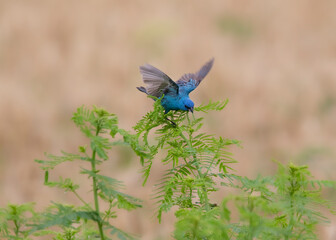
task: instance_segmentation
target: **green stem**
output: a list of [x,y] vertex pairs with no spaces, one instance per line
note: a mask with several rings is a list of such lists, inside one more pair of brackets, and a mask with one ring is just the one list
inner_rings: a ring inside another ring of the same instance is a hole
[[[255,230],[254,221],[250,214],[249,221],[249,229],[250,227],[248,237],[250,240],[253,240],[253,238]],[[250,195],[248,197],[248,209],[251,214],[252,212],[253,213],[254,208],[253,199],[252,197],[251,199],[251,194],[253,193],[253,189],[252,188]]]
[[[205,208],[207,211],[210,210],[209,201],[206,187],[204,185],[202,188],[204,196],[204,204]],[[203,178],[204,176],[201,171],[200,168],[199,161],[195,153],[193,153],[193,158],[195,162],[196,167],[199,177],[199,178]],[[186,142],[191,150],[193,149],[191,139],[190,139],[188,140],[184,135],[180,129],[180,135],[182,139]],[[191,136],[189,137],[191,138]],[[188,119],[189,121],[189,118]]]
[[[184,161],[186,165],[190,165],[189,164],[185,158],[183,158]],[[190,172],[192,173],[194,177],[196,177],[195,173],[192,171]]]
[[75,194],[75,195],[83,204],[91,209],[92,209],[90,205],[74,190],[71,191]]
[[[112,201],[109,202],[109,207],[107,211],[105,212],[110,213],[111,210],[113,206],[112,203]],[[109,216],[109,214],[105,214],[103,221],[106,221]]]
[[19,228],[20,228],[18,223],[17,220],[14,220],[15,229],[14,230],[16,237],[19,237]]
[[[99,217],[97,222],[101,239],[102,240],[106,239],[105,238],[104,236],[102,222],[100,218],[99,204],[98,199],[98,193],[97,180],[95,176],[92,177],[93,183],[93,192],[94,196],[95,210],[97,214]],[[91,163],[91,170],[94,174],[95,173],[97,172],[96,167],[96,150],[93,150],[92,154]],[[100,129],[100,128],[98,124],[96,131],[96,136],[98,136]]]

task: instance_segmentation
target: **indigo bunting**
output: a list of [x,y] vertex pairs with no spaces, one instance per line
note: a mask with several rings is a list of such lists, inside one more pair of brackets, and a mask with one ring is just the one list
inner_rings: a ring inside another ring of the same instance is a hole
[[198,72],[194,73],[188,73],[183,75],[179,80],[175,82],[167,75],[158,69],[151,65],[147,64],[140,66],[140,72],[146,87],[137,87],[138,90],[147,94],[147,95],[154,96],[160,99],[164,94],[164,96],[161,100],[161,104],[165,110],[165,114],[172,110],[177,110],[188,111],[193,112],[194,107],[194,103],[189,97],[189,93],[193,91],[201,82],[211,69],[214,61],[214,57],[212,59],[203,65]]

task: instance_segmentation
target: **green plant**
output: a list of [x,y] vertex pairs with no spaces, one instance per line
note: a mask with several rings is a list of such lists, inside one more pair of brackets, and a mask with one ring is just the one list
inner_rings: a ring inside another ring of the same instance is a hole
[[[163,212],[171,211],[173,205],[179,208],[175,213],[177,218],[174,235],[175,239],[317,239],[315,233],[317,224],[328,221],[320,211],[320,207],[326,207],[333,211],[334,204],[323,199],[321,195],[323,187],[335,187],[336,183],[332,181],[325,181],[313,180],[307,166],[296,166],[290,163],[287,167],[279,163],[279,172],[273,176],[267,177],[259,176],[255,179],[250,179],[235,174],[231,166],[235,161],[227,148],[233,144],[239,146],[239,141],[217,137],[200,132],[203,118],[190,118],[186,112],[171,113],[167,114],[176,124],[172,125],[166,118],[158,100],[154,105],[154,111],[148,113],[134,128],[148,150],[151,149],[152,156],[162,149],[165,155],[161,161],[169,167],[161,181],[157,186],[156,196],[158,207],[157,216],[160,222]],[[225,197],[221,205],[211,201],[210,194],[219,190],[218,181],[220,181],[222,187],[238,188],[243,191],[241,195]],[[197,107],[195,111],[207,112],[211,110],[222,110],[228,102],[211,102],[207,105]],[[231,222],[231,210],[226,206],[230,200],[235,204],[240,219],[238,223]],[[154,157],[151,157],[144,162],[144,184],[148,178]],[[151,144],[149,138],[150,132],[154,132],[157,141]]]
[[[164,212],[175,210],[176,221],[173,235],[175,239],[225,239],[285,239],[317,239],[315,226],[328,220],[321,212],[321,207],[325,207],[334,213],[334,203],[323,199],[322,190],[326,187],[336,189],[336,183],[331,181],[314,180],[306,166],[297,166],[292,163],[285,165],[278,163],[278,172],[273,176],[264,177],[260,175],[253,179],[237,175],[233,168],[235,161],[228,149],[231,145],[240,146],[239,141],[222,138],[202,132],[203,118],[191,116],[186,112],[171,112],[165,115],[159,99],[155,99],[154,110],[145,115],[134,127],[135,133],[131,133],[117,126],[117,116],[95,106],[92,111],[80,106],[71,118],[89,140],[89,147],[80,145],[78,154],[62,152],[61,156],[46,154],[47,160],[35,160],[45,172],[44,185],[59,188],[76,196],[82,204],[77,206],[53,202],[44,212],[36,213],[33,203],[18,205],[11,204],[0,210],[0,239],[33,239],[30,237],[50,235],[56,240],[93,239],[110,239],[115,236],[120,239],[133,239],[134,237],[112,225],[111,220],[117,217],[115,208],[130,210],[140,207],[141,201],[120,191],[123,184],[110,176],[102,175],[99,170],[101,164],[108,160],[108,151],[118,145],[128,146],[139,157],[143,170],[143,184],[146,184],[151,172],[153,161],[160,159],[167,169],[160,182],[156,185],[155,196],[157,203],[157,216],[160,223]],[[51,171],[60,164],[80,160],[82,167],[80,172],[92,181],[92,200],[84,199],[78,192],[79,186],[70,178],[59,177],[59,181],[51,181],[49,176]],[[196,112],[220,111],[226,106],[227,101],[222,102],[210,102],[195,109]],[[234,189],[240,191],[237,195],[226,194],[222,200],[215,201],[210,194],[224,188],[228,191]],[[102,211],[102,200],[107,208]]]
[[[142,138],[145,145],[154,154],[161,149],[165,150],[165,157],[163,157],[162,162],[170,166],[160,184],[157,185],[156,197],[159,203],[158,218],[161,221],[162,212],[168,212],[174,205],[183,208],[191,208],[196,207],[206,210],[210,210],[213,204],[210,202],[209,195],[212,191],[217,191],[215,179],[224,177],[230,167],[228,164],[236,162],[231,158],[232,154],[226,150],[228,146],[234,144],[240,144],[235,140],[225,139],[197,131],[203,126],[202,117],[191,119],[187,112],[179,112],[166,114],[175,121],[175,125],[166,120],[167,116],[163,114],[159,101],[156,102],[154,110],[146,115],[134,128],[137,132],[138,136]],[[228,101],[223,102],[211,102],[207,105],[195,108],[195,111],[201,111],[206,112],[212,110],[222,110]],[[145,183],[150,173],[150,169],[152,165],[153,158],[149,158],[145,163],[144,171]],[[149,143],[148,135],[157,126],[161,126],[155,132],[157,142],[151,146]]]
[[25,203],[21,205],[10,204],[5,208],[0,208],[0,237],[8,239],[23,239],[27,240],[31,238],[27,237],[30,235],[30,229],[28,228],[29,224],[33,224],[38,222],[39,216],[34,209],[34,203]]
[[[65,229],[65,233],[66,239],[74,239],[70,237],[77,234],[83,229],[83,225],[74,228],[75,223],[91,221],[96,223],[98,231],[96,234],[101,240],[108,239],[106,232],[108,229],[111,235],[115,234],[121,239],[131,239],[131,236],[110,224],[110,219],[117,217],[113,209],[115,207],[130,210],[141,207],[140,200],[119,191],[123,184],[119,181],[111,177],[99,174],[98,166],[108,159],[107,151],[116,145],[123,145],[128,142],[117,140],[111,141],[117,134],[121,134],[125,140],[131,139],[126,131],[118,128],[116,116],[96,107],[91,111],[81,106],[74,115],[72,119],[75,123],[90,141],[90,150],[85,146],[79,146],[79,154],[74,154],[63,152],[61,156],[57,156],[50,154],[45,155],[50,160],[36,160],[45,172],[45,185],[52,187],[57,187],[72,193],[81,201],[83,205],[79,207],[65,205],[58,203],[53,203],[51,207],[43,214],[41,222],[31,231],[36,231],[44,229],[57,225]],[[82,168],[80,173],[85,175],[92,180],[93,206],[80,196],[76,190],[80,187],[69,178],[64,179],[60,177],[59,181],[49,181],[49,172],[61,163],[78,160],[89,166],[89,168]],[[100,201],[104,201],[108,203],[108,208],[102,212],[100,208]],[[45,233],[49,234],[54,232],[47,231]],[[75,232],[71,229],[77,229]]]
[[243,195],[227,197],[226,201],[233,201],[239,212],[239,223],[233,224],[230,231],[233,239],[318,239],[315,233],[319,223],[328,222],[328,219],[320,212],[323,207],[330,210],[331,213],[334,213],[335,202],[326,201],[322,196],[322,191],[323,187],[327,187],[336,188],[336,182],[323,180],[314,180],[307,166],[297,166],[292,163],[285,165],[278,162],[278,172],[273,176],[263,177],[259,175],[256,179],[250,179],[232,174],[227,176],[230,181],[221,184],[240,189],[245,193]]

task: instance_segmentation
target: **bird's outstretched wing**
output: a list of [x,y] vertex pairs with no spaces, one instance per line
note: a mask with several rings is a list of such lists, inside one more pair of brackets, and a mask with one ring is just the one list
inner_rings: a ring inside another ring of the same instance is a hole
[[194,80],[193,88],[189,90],[191,91],[194,90],[201,82],[211,69],[213,65],[214,59],[215,58],[213,58],[208,61],[208,62],[204,64],[198,72],[194,73],[188,73],[183,75],[176,83],[180,86],[187,86],[191,78],[192,79]]
[[[178,86],[171,78],[161,71],[153,66],[148,64],[144,64],[146,65],[140,66],[140,72],[142,76],[144,83],[147,85],[146,88],[141,87],[141,88],[146,90],[146,93],[152,96],[154,96],[159,98],[160,97],[164,94],[172,93],[174,94],[178,94],[179,87]],[[138,88],[141,91],[140,89]]]

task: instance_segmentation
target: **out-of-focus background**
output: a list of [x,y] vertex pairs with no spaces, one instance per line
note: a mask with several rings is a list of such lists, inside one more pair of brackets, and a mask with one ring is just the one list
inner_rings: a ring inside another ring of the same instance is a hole
[[[172,78],[176,80],[184,73],[197,71],[205,61],[215,56],[215,63],[210,73],[191,97],[197,105],[213,100],[229,99],[229,104],[224,111],[209,114],[205,118],[205,131],[225,137],[241,140],[244,148],[232,148],[239,163],[232,166],[239,174],[252,177],[258,174],[273,174],[277,169],[272,159],[309,165],[315,178],[335,180],[336,109],[336,1],[331,0],[317,1],[313,0],[201,1],[106,1],[54,1],[34,0],[30,1],[2,0],[0,7],[0,206],[10,203],[36,202],[39,209],[54,201],[78,203],[71,195],[43,185],[43,174],[33,159],[44,159],[44,152],[59,154],[61,149],[71,153],[77,151],[77,145],[88,144],[70,119],[77,106],[101,106],[118,115],[121,127],[129,129],[152,107],[152,101],[134,88],[143,84],[138,69],[139,65],[150,63],[167,73]],[[145,239],[168,239],[173,228],[174,214],[165,214],[161,225],[152,215],[155,208],[151,199],[153,186],[163,172],[159,163],[153,168],[153,174],[146,186],[142,187],[139,161],[133,155],[121,151],[105,164],[104,171],[112,176],[125,182],[125,191],[145,200],[144,208],[131,212],[120,212],[120,216],[114,221],[116,225]],[[50,178],[71,176],[83,185],[81,193],[90,198],[89,183],[75,172],[75,167],[67,165],[52,171]],[[336,239],[336,222],[333,218],[331,224],[319,227],[319,239]]]

